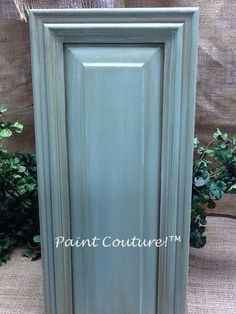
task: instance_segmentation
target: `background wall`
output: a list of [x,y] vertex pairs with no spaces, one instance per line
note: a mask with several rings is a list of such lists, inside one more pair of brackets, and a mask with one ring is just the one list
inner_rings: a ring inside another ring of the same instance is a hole
[[[30,50],[29,43],[28,24],[19,20],[19,15],[12,1],[3,1],[0,4],[0,104],[6,105],[9,109],[9,118],[13,118],[23,122],[25,126],[25,130],[22,136],[16,136],[9,140],[9,147],[13,150],[30,151],[34,151],[34,141],[32,99],[31,72],[30,65]],[[18,21],[16,18],[17,15]]]

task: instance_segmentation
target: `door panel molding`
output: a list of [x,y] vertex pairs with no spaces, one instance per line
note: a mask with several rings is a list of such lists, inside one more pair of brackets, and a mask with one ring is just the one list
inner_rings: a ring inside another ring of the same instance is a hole
[[[130,9],[102,10],[96,9],[84,10],[31,10],[30,15],[30,23],[36,135],[36,142],[39,184],[39,196],[43,257],[46,312],[52,314],[78,313],[73,309],[72,264],[71,249],[55,248],[54,238],[62,234],[67,238],[71,238],[71,219],[70,180],[68,170],[68,145],[65,73],[65,50],[70,54],[74,44],[98,47],[103,44],[115,46],[150,47],[161,46],[163,51],[163,70],[161,120],[161,136],[159,216],[159,237],[164,238],[169,235],[178,234],[182,237],[181,243],[173,243],[166,248],[162,247],[158,251],[157,305],[156,314],[184,314],[188,265],[189,227],[191,202],[192,144],[194,128],[194,111],[196,74],[198,12],[195,8],[183,8],[179,9]],[[150,73],[148,52],[145,60],[141,60],[132,53],[130,63],[145,67],[145,73]],[[83,67],[95,62],[87,55],[79,57]],[[140,314],[150,314],[145,312],[140,307]]]

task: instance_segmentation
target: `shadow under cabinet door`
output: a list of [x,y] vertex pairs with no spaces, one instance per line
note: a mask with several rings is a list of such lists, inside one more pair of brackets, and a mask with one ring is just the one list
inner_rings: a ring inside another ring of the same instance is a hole
[[183,314],[185,306],[188,254],[189,223],[191,191],[192,147],[194,123],[194,104],[195,90],[197,9],[165,10],[141,10],[32,10],[30,16],[32,59],[38,165],[39,193],[46,307],[46,314]]

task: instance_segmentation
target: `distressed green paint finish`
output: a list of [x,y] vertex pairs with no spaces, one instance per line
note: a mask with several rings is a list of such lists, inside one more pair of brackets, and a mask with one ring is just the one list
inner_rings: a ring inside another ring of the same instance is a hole
[[[40,201],[41,229],[43,244],[43,254],[46,312],[52,314],[78,313],[89,314],[137,314],[183,314],[185,307],[188,254],[192,159],[192,140],[193,136],[198,16],[197,9],[182,8],[178,9],[64,10],[32,10],[30,16],[33,78]],[[75,237],[104,236],[108,234],[115,237],[128,238],[134,235],[149,238],[177,234],[182,236],[182,242],[158,249],[85,249],[55,248],[53,241],[56,236]]]
[[[158,238],[159,186],[160,170],[161,126],[161,115],[163,68],[163,49],[159,47],[121,46],[97,46],[85,47],[78,45],[67,45],[65,51],[66,87],[67,95],[66,99],[68,123],[68,145],[71,211],[72,221],[71,225],[73,237],[80,235],[83,239],[95,235],[102,239],[108,235],[114,238],[127,239],[137,237],[149,239]],[[100,314],[109,313],[117,314],[144,313],[154,314],[156,310],[156,297],[157,249],[153,247],[148,249],[132,248],[107,248],[100,247],[93,249],[73,250],[72,259],[74,298],[74,312],[87,314],[92,313]]]

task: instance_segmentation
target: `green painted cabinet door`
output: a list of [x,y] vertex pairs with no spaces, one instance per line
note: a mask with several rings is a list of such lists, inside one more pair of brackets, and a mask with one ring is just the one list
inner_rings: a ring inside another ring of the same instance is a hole
[[198,14],[197,9],[181,9],[89,10],[32,10],[30,15],[33,79],[41,225],[46,314],[184,314],[185,306],[188,256],[190,203],[191,195],[192,145],[193,138],[196,64],[196,45]]

